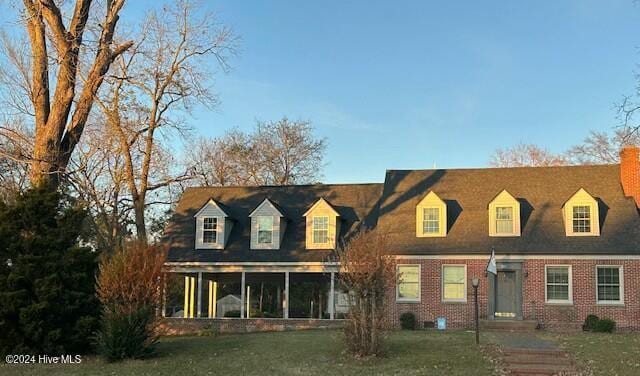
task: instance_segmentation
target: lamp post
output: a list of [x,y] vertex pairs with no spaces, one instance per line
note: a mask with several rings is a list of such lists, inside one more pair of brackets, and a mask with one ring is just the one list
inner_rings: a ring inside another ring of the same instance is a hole
[[473,277],[471,282],[474,289],[474,299],[475,321],[475,328],[476,344],[479,344],[479,317],[478,296],[479,278],[475,277]]

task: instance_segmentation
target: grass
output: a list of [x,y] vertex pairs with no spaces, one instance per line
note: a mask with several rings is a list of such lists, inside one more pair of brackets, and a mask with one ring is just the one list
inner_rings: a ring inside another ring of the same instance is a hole
[[561,335],[556,336],[557,341],[566,349],[572,352],[577,360],[578,365],[591,372],[595,375],[616,375],[623,376],[640,375],[640,334],[630,334],[583,333],[571,335]]
[[450,375],[492,375],[492,366],[481,354],[474,344],[473,333],[454,331],[445,333],[426,331],[403,331],[390,333],[387,338],[385,355],[381,358],[356,360],[345,354],[341,331],[309,331],[223,335],[212,337],[182,337],[164,338],[159,342],[157,357],[145,360],[126,361],[119,363],[106,363],[95,357],[84,358],[80,365],[0,365],[0,375],[154,375],[258,375],[263,376],[272,374],[289,375]]

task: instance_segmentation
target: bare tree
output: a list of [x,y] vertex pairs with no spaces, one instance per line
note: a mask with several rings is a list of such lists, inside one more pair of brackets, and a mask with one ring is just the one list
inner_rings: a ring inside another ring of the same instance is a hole
[[[217,23],[211,13],[203,12],[185,0],[163,7],[162,11],[149,13],[140,31],[139,40],[129,51],[121,55],[116,61],[113,74],[107,78],[107,83],[101,92],[103,96],[97,102],[101,110],[102,119],[117,140],[118,152],[123,158],[124,179],[133,212],[137,238],[144,242],[147,238],[147,228],[145,210],[150,204],[148,200],[150,195],[161,190],[170,190],[171,186],[191,178],[189,171],[176,171],[177,162],[164,137],[184,136],[190,130],[180,118],[179,113],[188,113],[195,101],[212,108],[218,102],[206,85],[213,73],[213,67],[209,62],[212,58],[225,72],[228,68],[227,60],[234,51],[235,39],[231,31],[226,27]],[[154,202],[167,204],[171,201],[156,198]]]
[[285,118],[274,122],[259,122],[252,132],[245,133],[235,129],[218,138],[211,140],[201,138],[195,141],[188,149],[187,162],[192,172],[195,184],[206,186],[219,185],[282,185],[311,183],[318,182],[321,178],[326,140],[315,137],[312,125],[307,121],[292,121]]
[[90,122],[85,131],[83,138],[70,162],[69,169],[65,176],[65,180],[77,199],[84,203],[91,213],[87,218],[89,232],[94,245],[97,249],[111,251],[122,248],[128,234],[127,228],[130,221],[130,207],[126,201],[126,189],[124,173],[124,159],[118,152],[117,141],[103,125]]
[[497,149],[489,162],[492,167],[512,167],[535,166],[557,166],[569,164],[567,160],[563,155],[555,154],[534,144],[527,144],[521,143],[513,147],[505,149]]
[[567,159],[573,164],[587,165],[596,164],[612,164],[619,163],[619,154],[623,146],[628,145],[640,145],[640,134],[630,129],[624,128],[618,128],[612,133],[591,131],[588,137],[585,138],[582,144],[574,146],[567,151]]
[[28,166],[22,161],[31,155],[32,141],[32,137],[29,133],[28,129],[19,123],[10,123],[6,122],[0,125],[0,200],[4,201],[13,198],[19,192],[24,190],[28,184]]
[[323,154],[326,146],[324,139],[314,139],[313,130],[309,121],[289,121],[286,117],[276,122],[257,123],[255,146],[266,168],[268,182],[277,185],[286,185],[301,182],[315,182],[319,180]]
[[249,141],[246,134],[235,129],[227,132],[221,137],[213,139],[199,137],[190,143],[186,151],[184,162],[190,171],[193,178],[192,184],[207,186],[252,185],[247,167],[249,163],[254,164],[249,159]]
[[381,332],[384,327],[384,315],[383,311],[384,297],[387,286],[393,285],[394,271],[394,263],[388,252],[390,248],[387,234],[377,230],[362,230],[354,236],[337,250],[337,256],[340,263],[340,280],[350,294],[350,308],[344,328],[346,342],[348,350],[353,354],[359,357],[380,354],[382,342]]
[[626,145],[640,145],[640,134],[630,128],[616,128],[612,133],[591,131],[581,144],[575,145],[562,154],[554,154],[538,146],[531,144],[519,144],[512,148],[496,150],[490,161],[490,165],[496,167],[548,166],[573,165],[618,164],[620,151]]
[[[60,174],[66,170],[72,154],[80,139],[97,93],[112,62],[133,44],[130,40],[118,45],[113,44],[116,25],[125,0],[114,0],[106,1],[103,15],[99,26],[101,30],[95,45],[88,49],[83,38],[91,10],[92,0],[77,0],[71,14],[64,14],[64,10],[53,0],[24,0],[23,21],[26,27],[31,54],[29,60],[30,72],[23,71],[24,78],[29,80],[29,96],[35,121],[35,133],[30,173],[32,185],[49,185],[56,188],[60,181]],[[77,82],[81,59],[90,60],[87,78],[83,83]],[[55,82],[55,91],[51,93],[50,82],[53,78]],[[83,55],[87,54],[95,51],[93,60]]]

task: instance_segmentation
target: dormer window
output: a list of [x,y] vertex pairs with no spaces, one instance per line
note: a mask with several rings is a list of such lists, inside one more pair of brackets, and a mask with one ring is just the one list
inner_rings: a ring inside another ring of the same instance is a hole
[[251,219],[251,249],[260,250],[278,250],[282,241],[286,227],[287,222],[281,210],[278,206],[266,197],[249,215]]
[[489,236],[504,237],[520,236],[521,232],[520,219],[520,204],[518,200],[507,191],[503,190],[493,199],[489,205]]
[[317,216],[312,218],[313,224],[313,244],[324,244],[328,243],[329,229],[329,217],[325,216]]
[[233,225],[233,221],[229,218],[222,205],[211,198],[194,216],[196,225],[195,232],[195,249],[224,249]]
[[573,233],[591,233],[591,210],[590,206],[586,205],[577,205],[572,207],[573,214],[572,219]]
[[565,223],[566,236],[599,236],[600,232],[598,203],[596,199],[585,190],[581,188],[564,204],[563,211],[563,215]]
[[274,216],[257,216],[257,240],[258,244],[273,244],[273,234]]
[[202,243],[207,244],[213,244],[217,243],[218,217],[204,217],[203,220],[202,239]]
[[514,221],[513,214],[513,206],[505,206],[503,207],[495,207],[496,212],[495,216],[496,220],[495,227],[496,225],[496,235],[508,235],[513,234]]
[[423,209],[423,233],[428,234],[438,234],[440,231],[440,212],[439,208],[435,207],[428,207]]
[[446,203],[433,192],[429,192],[418,204],[416,207],[416,237],[442,237],[446,236],[447,229],[446,210]]
[[331,249],[335,249],[337,244],[337,239],[340,233],[340,214],[335,210],[331,204],[321,197],[310,209],[302,215],[306,218],[306,249],[320,249],[324,250]]

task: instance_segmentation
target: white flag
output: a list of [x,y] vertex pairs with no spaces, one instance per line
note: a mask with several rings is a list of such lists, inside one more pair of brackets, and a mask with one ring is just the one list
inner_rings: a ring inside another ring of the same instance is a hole
[[497,275],[497,268],[495,255],[495,251],[492,247],[492,252],[487,266],[486,271],[495,275]]

